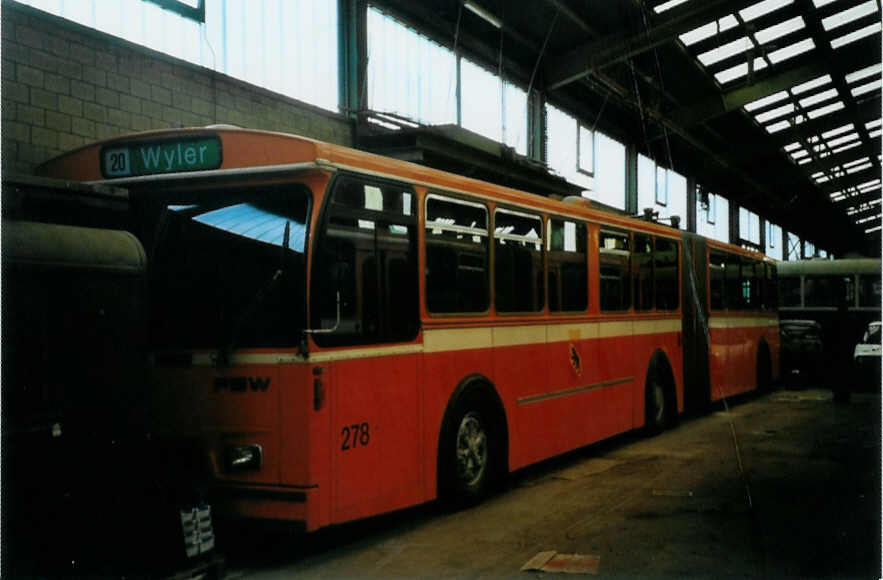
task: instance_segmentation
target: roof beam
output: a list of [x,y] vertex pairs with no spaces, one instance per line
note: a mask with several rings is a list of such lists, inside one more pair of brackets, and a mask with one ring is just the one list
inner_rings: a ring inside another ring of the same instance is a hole
[[633,34],[624,34],[624,31],[618,31],[594,42],[581,46],[555,59],[555,63],[547,68],[546,81],[548,89],[556,89],[573,82],[589,74],[593,74],[607,66],[675,40],[680,35],[752,4],[757,0],[708,0],[701,3],[691,2],[667,12],[655,22],[650,29]]
[[[756,82],[747,86],[725,92],[720,95],[683,107],[671,113],[669,117],[674,123],[685,127],[704,122],[738,109],[751,102],[813,79],[828,73],[834,63],[810,55],[809,59],[802,59],[803,63],[767,76],[755,74]],[[873,64],[879,60],[879,39],[871,36],[844,47],[835,53],[838,66],[852,66],[859,68]]]

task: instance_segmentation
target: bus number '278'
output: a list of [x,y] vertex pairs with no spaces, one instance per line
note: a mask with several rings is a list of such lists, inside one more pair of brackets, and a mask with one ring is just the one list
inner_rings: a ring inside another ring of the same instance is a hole
[[368,445],[370,441],[370,427],[368,423],[364,422],[343,427],[341,432],[342,440],[341,450],[345,451],[351,449],[361,446],[363,447]]

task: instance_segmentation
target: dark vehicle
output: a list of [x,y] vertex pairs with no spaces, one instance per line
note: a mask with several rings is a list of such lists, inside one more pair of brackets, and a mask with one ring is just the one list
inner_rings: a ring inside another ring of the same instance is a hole
[[[161,574],[213,557],[188,558],[211,551],[213,536],[197,529],[211,517],[189,485],[175,483],[169,453],[152,442],[146,424],[147,369],[146,253],[141,243],[130,233],[116,229],[34,221],[22,217],[46,218],[39,204],[58,209],[53,195],[66,195],[65,203],[75,205],[71,189],[34,182],[4,182],[4,217],[2,225],[2,440],[3,448],[2,577],[107,576]],[[92,192],[86,197],[92,209],[103,200]]]
[[875,321],[868,324],[867,328],[860,342],[855,346],[853,358],[856,374],[856,387],[874,390],[879,389],[881,384],[881,321]]
[[817,372],[820,368],[823,345],[821,334],[821,326],[818,322],[811,320],[781,320],[780,325],[782,372],[787,385],[805,384],[817,376]]

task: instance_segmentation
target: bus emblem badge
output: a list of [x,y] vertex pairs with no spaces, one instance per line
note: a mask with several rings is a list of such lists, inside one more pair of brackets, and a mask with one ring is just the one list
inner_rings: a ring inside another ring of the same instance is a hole
[[581,376],[582,372],[581,364],[581,360],[578,352],[572,342],[569,346],[569,353],[570,363],[575,372],[577,376]]

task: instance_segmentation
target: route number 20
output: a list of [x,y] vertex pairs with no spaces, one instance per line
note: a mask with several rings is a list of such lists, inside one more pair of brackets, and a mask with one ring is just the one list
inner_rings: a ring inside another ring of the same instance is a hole
[[363,447],[368,445],[370,441],[370,427],[368,423],[364,422],[343,427],[341,433],[342,440],[341,450],[346,451],[361,446]]

